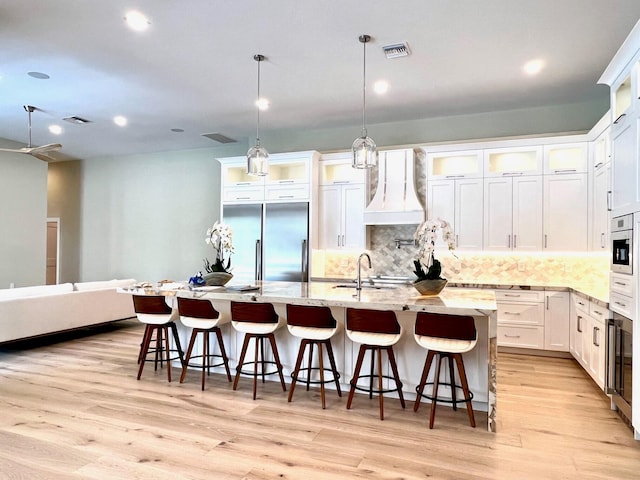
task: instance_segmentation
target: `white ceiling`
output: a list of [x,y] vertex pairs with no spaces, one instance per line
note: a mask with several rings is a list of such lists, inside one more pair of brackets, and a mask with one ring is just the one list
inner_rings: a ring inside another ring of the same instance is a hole
[[[22,105],[33,105],[41,109],[33,115],[33,144],[62,143],[64,156],[78,158],[212,147],[220,145],[200,135],[216,131],[244,142],[255,136],[256,52],[268,57],[262,65],[262,95],[269,99],[272,107],[261,115],[262,131],[338,127],[352,128],[361,121],[362,89],[362,47],[357,37],[365,32],[374,38],[367,48],[367,77],[371,82],[384,77],[391,85],[385,97],[367,93],[367,120],[368,124],[580,102],[608,96],[608,88],[595,83],[640,16],[640,0],[313,0],[107,0],[7,0],[0,3],[0,138],[27,143],[27,118]],[[149,16],[151,26],[144,34],[127,29],[122,17],[134,7]],[[413,53],[408,58],[385,59],[381,45],[407,41]],[[522,75],[524,61],[538,57],[546,61],[546,68],[535,79]],[[86,125],[75,125],[59,120],[73,114],[93,121]],[[116,127],[111,120],[116,114],[129,117],[127,128]],[[56,137],[46,130],[52,122],[64,126],[63,134]],[[49,80],[37,80],[26,75],[33,70],[51,75]],[[185,129],[184,133],[171,133],[172,128]]]

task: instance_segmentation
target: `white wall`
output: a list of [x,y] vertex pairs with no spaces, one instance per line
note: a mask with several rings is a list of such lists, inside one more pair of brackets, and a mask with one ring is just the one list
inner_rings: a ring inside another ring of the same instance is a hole
[[178,152],[96,159],[83,162],[81,177],[81,201],[80,276],[82,281],[132,277],[142,281],[157,281],[163,279],[184,280],[202,268],[202,258],[212,253],[204,241],[206,229],[219,217],[219,185],[220,171],[219,164],[207,149]]
[[[46,229],[47,207],[47,163],[28,155],[0,152],[0,288],[8,288],[12,282],[15,287],[44,284],[46,273]],[[4,144],[9,148],[14,148],[14,145]]]

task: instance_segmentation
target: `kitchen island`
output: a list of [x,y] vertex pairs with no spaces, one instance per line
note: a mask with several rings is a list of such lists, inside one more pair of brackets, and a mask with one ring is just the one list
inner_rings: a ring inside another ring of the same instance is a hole
[[[473,402],[474,410],[488,412],[487,429],[492,432],[496,432],[496,343],[497,321],[495,296],[492,291],[457,288],[445,288],[437,297],[423,297],[410,285],[380,286],[376,289],[368,286],[357,292],[353,284],[340,284],[328,282],[281,282],[265,281],[256,283],[255,290],[238,291],[223,287],[208,287],[163,291],[164,294],[209,299],[221,314],[230,315],[230,301],[271,302],[280,316],[286,319],[286,304],[328,306],[342,328],[332,340],[341,381],[348,391],[348,383],[352,376],[358,349],[344,333],[345,313],[347,307],[377,309],[394,311],[403,330],[402,338],[395,347],[399,371],[406,399],[414,399],[427,351],[417,345],[413,337],[413,329],[416,313],[421,311],[435,313],[474,316],[478,335],[477,347],[463,356],[470,388],[475,394]],[[286,328],[280,328],[276,334],[280,356],[287,376],[293,369],[300,340],[289,334]],[[232,367],[237,362],[243,338],[226,324],[225,341]],[[188,333],[187,329],[181,328],[181,340],[186,341]],[[154,293],[145,289],[143,293]]]

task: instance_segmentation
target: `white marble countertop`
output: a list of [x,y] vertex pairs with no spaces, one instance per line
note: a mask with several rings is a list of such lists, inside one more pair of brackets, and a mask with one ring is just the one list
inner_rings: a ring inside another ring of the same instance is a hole
[[446,288],[437,296],[422,296],[410,285],[396,285],[379,288],[364,288],[358,293],[355,288],[339,287],[345,283],[324,282],[312,281],[308,283],[263,281],[255,284],[257,289],[249,291],[237,291],[221,287],[208,287],[191,289],[176,289],[175,294],[183,296],[214,298],[225,300],[250,301],[260,301],[278,303],[288,303],[308,305],[319,305],[404,311],[424,311],[464,315],[477,315],[488,316],[497,309],[494,292],[490,290],[455,288]]

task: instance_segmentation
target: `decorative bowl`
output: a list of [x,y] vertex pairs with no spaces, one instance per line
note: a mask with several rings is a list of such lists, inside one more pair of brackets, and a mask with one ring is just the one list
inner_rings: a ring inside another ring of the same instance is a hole
[[414,282],[413,285],[420,294],[424,296],[434,296],[439,294],[443,290],[447,283],[447,279],[435,279],[433,280],[427,279]]
[[203,278],[205,281],[207,286],[223,286],[227,283],[233,278],[232,274],[225,272],[213,272],[211,273],[207,273],[203,274]]

